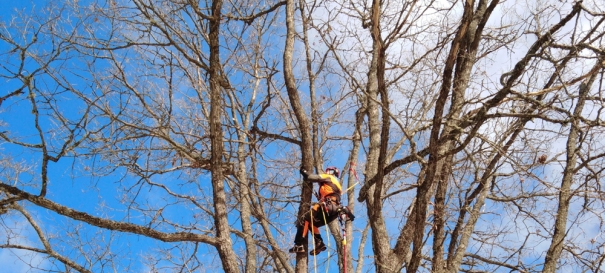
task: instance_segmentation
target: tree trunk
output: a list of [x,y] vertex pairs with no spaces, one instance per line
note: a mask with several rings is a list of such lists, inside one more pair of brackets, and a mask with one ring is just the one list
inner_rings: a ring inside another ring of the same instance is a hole
[[[590,89],[597,76],[596,72],[590,78],[580,85],[577,101],[571,120],[571,126],[566,146],[566,164],[563,172],[563,176],[559,192],[558,205],[553,234],[551,243],[546,254],[544,267],[542,273],[553,273],[558,271],[557,264],[561,255],[564,246],[564,242],[567,232],[567,223],[569,212],[570,204],[572,196],[571,187],[573,185],[576,165],[578,157],[577,153],[580,148],[578,144],[580,141],[580,135],[582,131],[580,118],[582,114]],[[597,64],[598,67],[603,64]]]
[[220,43],[219,39],[221,16],[222,0],[214,0],[212,4],[212,19],[210,20],[208,33],[209,37],[210,56],[209,61],[210,103],[210,117],[211,159],[211,169],[212,175],[211,179],[213,191],[213,201],[215,213],[215,223],[217,244],[216,247],[222,262],[225,272],[230,273],[240,272],[238,265],[236,256],[232,248],[231,233],[231,228],[228,219],[227,203],[225,191],[225,177],[223,171],[223,156],[224,150],[222,122],[223,116],[222,89],[221,85],[222,79],[220,57]]
[[[287,0],[286,7],[286,26],[287,30],[285,46],[283,56],[283,61],[284,79],[290,103],[293,111],[298,122],[298,127],[301,139],[301,166],[307,170],[313,170],[313,155],[309,121],[301,104],[292,67],[295,37],[294,15],[295,5],[294,0]],[[313,186],[311,182],[304,181],[302,186],[301,195],[301,202],[298,211],[298,219],[302,219],[303,215],[308,211],[311,206]],[[307,253],[298,253],[296,256],[296,272],[308,272],[308,257]]]

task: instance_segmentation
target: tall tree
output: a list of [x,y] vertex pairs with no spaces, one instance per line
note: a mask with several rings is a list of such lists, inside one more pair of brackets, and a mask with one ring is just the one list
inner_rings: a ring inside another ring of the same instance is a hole
[[[480,272],[513,271],[526,272],[599,271],[605,259],[605,237],[598,231],[605,222],[602,195],[603,152],[604,12],[599,0],[538,2],[485,0],[443,1],[283,1],[101,0],[97,1],[57,1],[25,7],[0,18],[0,74],[4,88],[0,93],[0,254],[34,271],[55,272],[153,271],[172,272],[307,272],[313,270],[360,272]],[[296,220],[307,212],[313,200],[313,184],[300,182],[299,167],[320,172],[329,164],[343,169],[343,198],[358,218],[345,224],[348,244],[344,245],[336,222],[328,228],[332,241],[327,252],[314,257],[289,254]]]

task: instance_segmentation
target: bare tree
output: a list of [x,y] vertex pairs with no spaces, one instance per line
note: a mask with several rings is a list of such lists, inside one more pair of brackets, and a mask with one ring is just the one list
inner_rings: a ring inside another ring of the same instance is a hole
[[[77,1],[55,2],[3,18],[0,27],[0,72],[5,88],[0,95],[0,206],[1,250],[31,254],[20,259],[33,270],[72,272],[136,271],[191,272],[307,272],[317,265],[329,271],[364,272],[523,272],[600,271],[604,258],[602,177],[603,170],[603,105],[605,12],[598,1],[544,1],[540,2],[485,0],[445,1],[271,1],[113,0],[82,3]],[[300,182],[299,167],[319,172],[330,163],[343,169],[347,200],[358,219],[344,226],[348,239],[346,246],[336,222],[328,227],[338,255],[292,256],[286,252],[293,238],[294,221],[307,212],[313,199],[312,184]]]

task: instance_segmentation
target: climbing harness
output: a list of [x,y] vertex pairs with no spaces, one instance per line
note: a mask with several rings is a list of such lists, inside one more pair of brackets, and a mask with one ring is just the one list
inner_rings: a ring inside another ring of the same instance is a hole
[[[323,224],[326,228],[327,240],[327,248],[323,241],[316,242],[315,225],[316,220],[321,221],[315,217],[313,206],[309,211],[309,217],[311,229],[311,234],[313,235],[312,242],[314,249],[309,252],[314,258],[314,272],[317,272],[317,258],[315,256],[324,250],[327,250],[327,259],[326,272],[328,272],[330,260],[330,235],[327,216],[326,216],[329,212],[336,213],[336,218],[338,218],[342,233],[343,263],[344,272],[347,273],[347,247],[346,224],[347,220],[353,221],[355,217],[347,206],[342,206],[340,202],[340,196],[347,192],[359,183],[359,179],[354,168],[355,163],[350,163],[349,176],[352,172],[358,182],[343,191],[338,196],[331,194],[321,198],[317,191],[313,191],[313,193],[318,200],[316,210],[317,213],[321,210],[323,220]],[[326,183],[335,191],[337,187],[332,183]],[[334,220],[333,216],[330,216],[330,220]]]

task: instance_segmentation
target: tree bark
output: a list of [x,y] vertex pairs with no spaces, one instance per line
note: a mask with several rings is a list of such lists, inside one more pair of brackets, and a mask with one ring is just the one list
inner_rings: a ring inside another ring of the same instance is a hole
[[[309,121],[301,104],[292,67],[295,37],[296,33],[294,22],[294,17],[295,5],[294,0],[287,0],[286,7],[286,39],[283,57],[283,64],[284,78],[290,104],[298,122],[298,128],[300,133],[301,143],[300,147],[301,151],[301,166],[307,170],[311,170],[313,166],[312,138],[311,137]],[[311,182],[303,181],[300,198],[301,202],[298,211],[298,219],[302,219],[303,215],[309,210],[311,204],[313,185]],[[306,252],[296,254],[296,272],[308,272],[308,256]]]
[[209,27],[208,32],[210,53],[209,62],[210,107],[210,117],[211,159],[211,179],[213,191],[213,198],[217,248],[225,272],[232,273],[240,272],[237,261],[236,255],[232,248],[231,229],[228,218],[227,202],[225,191],[225,177],[223,171],[223,158],[224,150],[222,120],[223,119],[222,78],[222,67],[220,59],[220,31],[222,15],[222,0],[214,0],[211,7],[212,17],[209,23]]
[[[558,206],[551,243],[547,251],[544,264],[543,273],[553,273],[558,271],[557,265],[564,246],[564,241],[567,234],[567,223],[572,195],[571,188],[574,182],[575,169],[577,165],[578,153],[579,149],[580,135],[582,131],[580,118],[582,114],[590,89],[597,77],[597,73],[595,73],[580,85],[576,105],[572,116],[570,117],[571,121],[571,125],[566,146],[566,164],[563,173],[561,184],[559,191]],[[598,63],[596,67],[602,67],[603,64]]]

